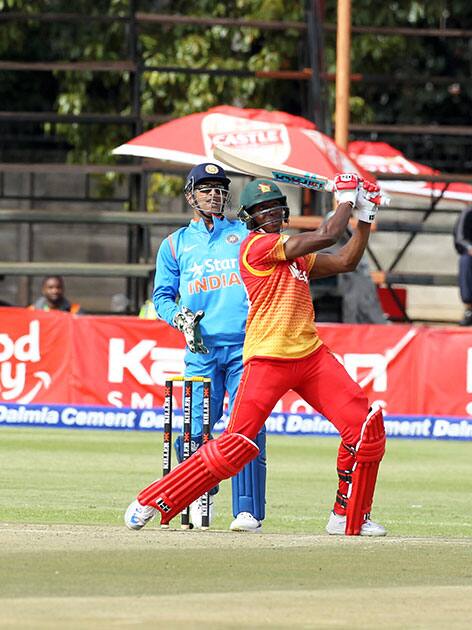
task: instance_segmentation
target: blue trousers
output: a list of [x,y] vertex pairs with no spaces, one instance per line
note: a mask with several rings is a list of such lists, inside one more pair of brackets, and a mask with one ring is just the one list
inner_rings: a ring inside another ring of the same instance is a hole
[[[243,370],[241,345],[233,345],[210,348],[209,354],[195,354],[187,350],[185,356],[185,376],[203,376],[211,378],[211,401],[210,405],[211,417],[211,429],[222,416],[225,393],[229,394],[229,411],[231,411]],[[232,507],[234,516],[241,512],[249,512],[259,520],[263,520],[265,516],[266,470],[266,432],[264,426],[255,440],[260,450],[258,457],[247,465],[238,475],[232,478]],[[202,425],[202,385],[194,382],[192,406],[192,441],[201,445]],[[178,438],[176,446],[179,455],[181,440]]]
[[459,261],[459,283],[461,299],[464,304],[472,304],[472,256],[466,253],[461,255]]

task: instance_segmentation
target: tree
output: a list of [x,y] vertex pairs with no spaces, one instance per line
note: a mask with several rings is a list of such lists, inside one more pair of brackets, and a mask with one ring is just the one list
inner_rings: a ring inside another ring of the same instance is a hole
[[[308,82],[289,82],[234,75],[186,74],[174,71],[158,72],[146,69],[154,66],[222,70],[237,72],[302,68],[308,65],[306,35],[294,29],[282,32],[249,27],[204,26],[187,24],[169,25],[140,23],[136,52],[144,67],[140,87],[140,112],[145,115],[180,116],[221,104],[278,109],[309,116],[307,102]],[[463,79],[470,74],[471,50],[466,38],[407,37],[396,35],[354,34],[352,40],[352,71],[378,79],[352,83],[351,122],[467,125],[470,117],[471,81]],[[115,61],[130,58],[129,25],[124,21],[107,22],[37,21],[33,16],[46,12],[70,12],[70,2],[63,0],[0,0],[1,11],[24,11],[31,14],[31,20],[3,22],[5,37],[0,38],[0,54],[5,60],[66,60]],[[133,76],[128,72],[57,72],[2,73],[0,84],[1,108],[5,111],[55,111],[66,114],[95,113],[132,114]],[[254,19],[304,21],[308,0],[230,0],[226,1],[196,0],[190,4],[181,0],[82,0],[73,4],[76,11],[88,16],[127,16],[132,8],[141,12]],[[471,21],[472,5],[464,0],[456,0],[452,15],[445,0],[374,3],[370,0],[358,0],[353,6],[353,26],[462,27]],[[31,133],[46,133],[62,144],[70,161],[111,161],[110,149],[128,139],[138,129],[123,125],[60,124],[56,125],[31,126]],[[325,54],[327,72],[336,72],[335,33],[327,32]],[[336,22],[336,0],[325,0],[326,22]],[[437,85],[430,78],[439,75],[452,77],[450,83]],[[334,86],[329,84],[330,111],[334,111]],[[10,135],[18,132],[18,127],[8,123]],[[423,81],[413,80],[418,74],[425,77]]]
[[[384,75],[376,82],[362,82],[352,84],[353,106],[353,122],[366,122],[410,124],[436,124],[467,125],[470,121],[470,103],[472,95],[472,86],[469,79],[472,57],[469,40],[465,38],[443,38],[423,36],[408,37],[401,35],[354,34],[352,38],[352,72],[367,75]],[[467,24],[472,25],[472,6],[467,1],[454,2],[455,12],[451,13],[445,0],[432,0],[428,2],[399,2],[395,1],[375,3],[375,12],[371,0],[358,0],[353,5],[352,22],[354,26],[463,29]],[[331,34],[326,41],[327,72],[335,72],[335,34]],[[326,4],[326,18],[329,23],[336,20],[336,0],[329,0]],[[451,83],[435,84],[431,79],[435,76],[451,76]],[[423,81],[414,80],[419,76],[425,77]]]

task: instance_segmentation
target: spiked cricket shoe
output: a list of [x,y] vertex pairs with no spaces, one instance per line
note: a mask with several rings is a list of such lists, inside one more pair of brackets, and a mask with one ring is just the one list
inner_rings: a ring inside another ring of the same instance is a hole
[[[334,512],[331,512],[326,528],[327,533],[331,535],[345,535],[346,521],[346,515],[339,515]],[[362,525],[360,535],[363,536],[385,536],[387,533],[385,527],[367,518]]]
[[[203,496],[191,503],[190,508],[190,518],[192,523],[195,528],[201,529],[202,527],[204,506],[205,497]],[[209,525],[210,527],[213,517],[213,496],[209,494]]]
[[248,512],[240,512],[232,522],[230,525],[230,530],[232,531],[249,532],[254,533],[261,532],[262,528],[262,522],[257,519],[251,514]]
[[150,506],[142,506],[136,499],[127,508],[124,518],[126,526],[130,529],[135,530],[140,530],[156,515],[157,509]]

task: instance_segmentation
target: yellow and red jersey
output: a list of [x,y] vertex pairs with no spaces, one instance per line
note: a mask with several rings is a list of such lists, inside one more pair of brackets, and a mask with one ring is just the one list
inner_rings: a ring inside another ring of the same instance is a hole
[[315,351],[322,343],[318,335],[314,320],[314,311],[309,286],[309,275],[315,261],[316,254],[311,254],[291,260],[286,260],[283,244],[289,238],[287,235],[253,232],[242,243],[240,253],[240,271],[249,299],[249,307],[243,356],[243,362],[255,357],[268,357],[286,359],[302,358]]

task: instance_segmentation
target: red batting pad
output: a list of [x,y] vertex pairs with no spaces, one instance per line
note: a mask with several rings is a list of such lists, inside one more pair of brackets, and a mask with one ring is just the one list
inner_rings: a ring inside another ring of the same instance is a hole
[[209,441],[200,448],[188,459],[177,466],[167,475],[151,484],[140,492],[137,498],[142,505],[150,505],[157,508],[162,514],[161,524],[166,524],[191,503],[223,480],[237,474],[246,464],[257,456],[259,450],[256,444],[241,434],[233,433],[224,433],[219,438]]
[[366,514],[370,513],[374,494],[379,465],[384,455],[386,442],[385,429],[381,409],[369,415],[364,425],[360,440],[356,450],[356,462],[353,473],[351,491],[346,513],[346,535],[359,535]]

